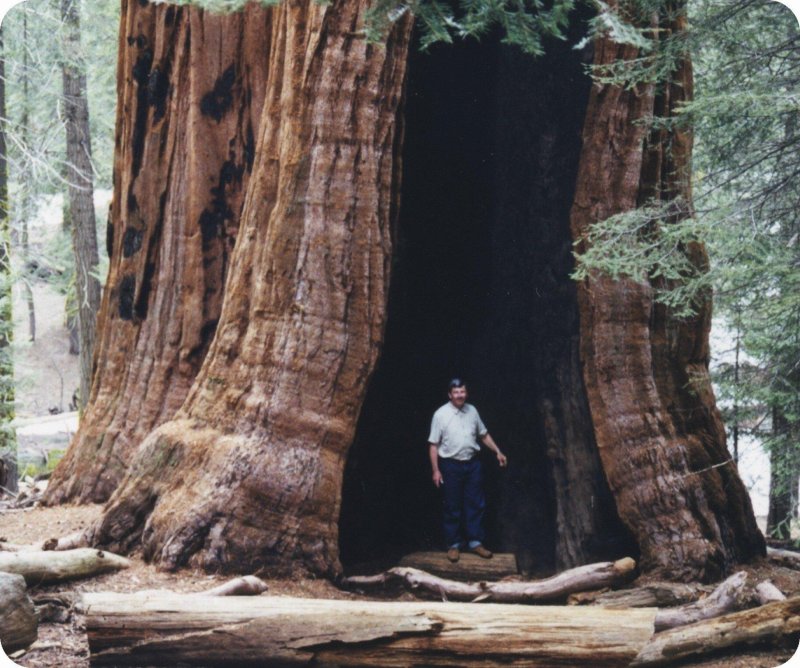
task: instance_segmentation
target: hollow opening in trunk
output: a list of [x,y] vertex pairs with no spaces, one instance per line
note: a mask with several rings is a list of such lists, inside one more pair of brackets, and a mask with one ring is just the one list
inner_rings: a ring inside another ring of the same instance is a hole
[[[545,57],[536,60],[494,38],[435,46],[427,54],[412,46],[406,95],[402,187],[385,345],[363,407],[345,473],[340,531],[341,558],[346,568],[370,562],[390,563],[406,551],[443,548],[439,491],[432,486],[427,441],[433,411],[447,401],[447,381],[457,375],[466,378],[470,397],[500,448],[509,456],[508,470],[500,471],[493,453],[483,450],[487,497],[486,526],[488,547],[516,553],[523,571],[547,571],[556,566],[566,496],[589,495],[566,464],[570,448],[593,450],[593,434],[578,361],[578,314],[574,287],[569,276],[572,266],[569,221],[590,82],[582,68],[590,54],[574,50],[570,42],[550,42]],[[603,498],[584,498],[587,511],[617,516],[607,489]],[[617,552],[616,546],[599,544],[609,537],[583,536],[592,553]]]

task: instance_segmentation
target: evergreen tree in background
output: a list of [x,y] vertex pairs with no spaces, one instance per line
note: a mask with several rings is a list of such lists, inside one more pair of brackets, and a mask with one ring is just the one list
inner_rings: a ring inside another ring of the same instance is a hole
[[[796,18],[784,5],[756,0],[696,0],[690,5],[692,30],[678,40],[668,38],[635,68],[619,67],[599,74],[610,79],[658,77],[680,51],[689,48],[694,55],[696,88],[694,100],[685,105],[677,119],[653,118],[653,127],[692,127],[696,142],[694,157],[695,214],[677,222],[671,214],[682,202],[657,205],[649,201],[635,211],[610,218],[594,227],[590,251],[579,257],[578,278],[593,269],[614,275],[661,280],[658,298],[676,314],[690,315],[699,296],[713,287],[717,315],[734,334],[735,362],[723,366],[716,380],[733,404],[727,415],[735,454],[740,432],[756,433],[769,452],[771,464],[770,506],[767,531],[776,538],[789,538],[790,521],[797,516],[797,493],[800,474],[800,149],[798,122],[800,87],[800,37]],[[696,239],[705,242],[712,262],[708,269],[691,266],[684,251]]]

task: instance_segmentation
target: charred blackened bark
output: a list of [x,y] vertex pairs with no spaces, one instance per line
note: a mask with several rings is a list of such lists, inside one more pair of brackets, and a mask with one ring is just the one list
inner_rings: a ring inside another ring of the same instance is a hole
[[[93,533],[93,542],[127,551],[140,540],[146,556],[170,569],[192,561],[210,569],[289,568],[300,563],[316,572],[332,574],[339,570],[337,525],[344,460],[383,335],[391,251],[390,224],[396,178],[395,144],[410,25],[408,16],[394,26],[384,46],[368,43],[359,28],[365,2],[340,1],[325,5],[312,0],[286,2],[272,8],[267,90],[251,178],[217,332],[208,355],[179,414],[148,436]],[[209,106],[225,96],[215,94]]]
[[50,482],[47,498],[50,503],[66,500],[106,501],[128,468],[134,450],[153,428],[173,416],[182,403],[208,349],[220,313],[224,283],[237,230],[246,185],[252,170],[254,146],[264,96],[269,44],[270,11],[253,3],[238,14],[215,16],[194,8],[132,1],[123,3],[118,56],[118,106],[113,198],[107,241],[111,265],[101,306],[92,394],[78,433]]
[[[652,285],[627,279],[616,282],[597,274],[579,286],[584,374],[598,448],[621,517],[638,540],[644,569],[672,578],[715,579],[734,563],[763,553],[763,541],[757,529],[747,494],[725,449],[724,433],[708,380],[708,335],[710,303],[700,304],[697,318],[681,322],[653,303]],[[591,223],[630,209],[652,196],[669,202],[679,193],[686,207],[691,206],[687,172],[692,140],[686,132],[652,133],[648,151],[643,150],[646,132],[643,122],[655,112],[669,114],[683,98],[691,95],[691,72],[687,55],[673,74],[673,82],[657,94],[652,84],[640,84],[633,90],[611,85],[593,87],[584,132],[584,145],[572,218],[573,234],[579,240]],[[618,46],[603,36],[596,42],[596,65],[637,56],[633,48]],[[685,251],[700,268],[706,263],[705,250],[698,243]]]

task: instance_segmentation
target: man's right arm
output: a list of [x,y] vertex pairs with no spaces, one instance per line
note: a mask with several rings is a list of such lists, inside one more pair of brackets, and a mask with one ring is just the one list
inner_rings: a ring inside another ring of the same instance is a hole
[[432,477],[434,485],[438,487],[443,483],[443,479],[438,466],[438,445],[435,443],[429,443],[429,455],[433,473]]

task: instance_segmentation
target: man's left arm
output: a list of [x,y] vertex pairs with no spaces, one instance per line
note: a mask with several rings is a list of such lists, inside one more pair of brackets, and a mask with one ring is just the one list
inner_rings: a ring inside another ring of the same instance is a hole
[[480,436],[480,440],[484,445],[495,453],[500,467],[505,467],[507,464],[507,457],[502,453],[490,434],[487,431],[484,435]]

